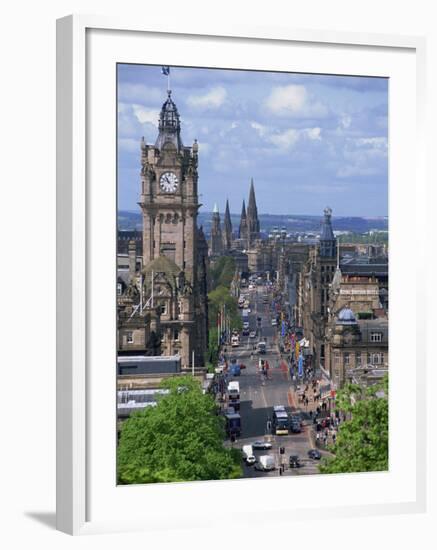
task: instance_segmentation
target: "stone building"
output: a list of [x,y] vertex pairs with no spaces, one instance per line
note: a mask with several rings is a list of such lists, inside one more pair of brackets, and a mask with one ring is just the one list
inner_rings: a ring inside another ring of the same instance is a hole
[[310,352],[316,365],[323,364],[325,355],[324,340],[326,325],[328,318],[328,307],[330,288],[337,265],[337,242],[333,232],[331,220],[332,211],[328,206],[324,211],[324,216],[321,226],[319,244],[309,247],[308,258],[299,275],[297,297],[298,317],[302,324],[305,336],[309,340]]
[[[207,284],[206,279],[207,249],[203,232],[197,228],[197,216],[200,205],[198,199],[198,145],[196,140],[190,148],[182,144],[180,116],[169,90],[168,96],[162,107],[159,118],[158,135],[154,144],[146,144],[143,137],[141,144],[141,185],[139,205],[142,213],[142,271],[132,274],[133,264],[129,262],[129,283],[123,288],[121,273],[117,281],[122,290],[118,297],[119,353],[125,351],[122,346],[127,323],[146,324],[157,315],[156,332],[160,339],[160,352],[164,355],[180,354],[183,369],[192,365],[193,352],[196,366],[203,365],[207,339]],[[124,300],[129,290],[132,302],[127,309]],[[147,355],[148,351],[146,344],[143,353]]]
[[339,388],[345,383],[366,375],[367,382],[373,375],[378,379],[379,372],[386,372],[388,368],[388,313],[382,306],[378,279],[374,276],[343,274],[338,264],[331,286],[328,310],[329,315],[325,335],[325,368],[330,374],[332,380]]
[[344,307],[333,316],[327,328],[326,341],[325,368],[329,373],[334,386],[339,388],[348,382],[357,382],[365,385],[380,380],[381,376],[388,371],[388,318],[378,318],[367,320],[359,320],[350,308]]

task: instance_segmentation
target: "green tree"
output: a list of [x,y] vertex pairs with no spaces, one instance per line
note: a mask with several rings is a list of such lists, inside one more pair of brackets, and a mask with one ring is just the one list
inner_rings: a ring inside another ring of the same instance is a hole
[[169,378],[161,385],[170,392],[160,398],[156,407],[148,407],[131,415],[122,427],[118,450],[118,479],[121,484],[164,482],[237,478],[242,476],[240,455],[233,450],[226,449],[223,445],[224,435],[224,418],[218,415],[213,398],[209,394],[203,395],[199,382],[190,376]]
[[388,417],[388,377],[384,377],[383,383],[366,388],[353,384],[348,385],[338,392],[337,401],[337,409],[347,413],[350,419],[340,425],[336,443],[330,449],[336,456],[324,460],[319,468],[322,473],[338,473],[376,471],[383,471],[388,469],[388,438],[389,434]]
[[226,314],[230,317],[231,329],[242,329],[242,324],[241,315],[239,314],[238,303],[237,299],[229,293],[229,289],[224,286],[218,286],[215,290],[211,291],[208,295],[209,326],[212,328],[217,326],[218,313],[226,309]]
[[209,277],[210,279],[210,285],[213,290],[219,286],[230,288],[231,283],[235,273],[236,264],[234,258],[226,256],[221,256],[214,264],[210,269]]

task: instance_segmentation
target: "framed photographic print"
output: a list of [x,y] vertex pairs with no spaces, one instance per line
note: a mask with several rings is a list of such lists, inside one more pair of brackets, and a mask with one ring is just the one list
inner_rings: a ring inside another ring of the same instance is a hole
[[58,20],[58,319],[57,446],[58,528],[71,534],[168,526],[221,524],[229,510],[229,500],[257,502],[256,509],[238,510],[241,520],[298,518],[424,510],[426,482],[423,427],[425,366],[422,319],[416,312],[424,293],[420,272],[412,272],[410,265],[422,266],[420,205],[425,199],[422,150],[424,41],[418,38],[261,29],[181,29],[77,16]]

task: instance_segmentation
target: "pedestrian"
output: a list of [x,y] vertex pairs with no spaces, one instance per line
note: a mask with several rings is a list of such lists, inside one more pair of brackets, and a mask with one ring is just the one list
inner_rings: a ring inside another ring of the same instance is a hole
[[336,441],[336,434],[335,431],[332,435],[333,443],[334,445]]
[[320,440],[320,434],[318,431],[316,434],[316,445],[318,445]]

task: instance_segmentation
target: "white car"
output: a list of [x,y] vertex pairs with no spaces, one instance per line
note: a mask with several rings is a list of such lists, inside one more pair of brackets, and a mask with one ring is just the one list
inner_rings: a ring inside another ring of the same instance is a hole
[[251,331],[249,335],[249,338],[254,339],[252,338],[256,338],[256,333],[255,331]]
[[277,325],[277,321],[276,319],[272,319],[271,322],[271,326],[275,326]]

